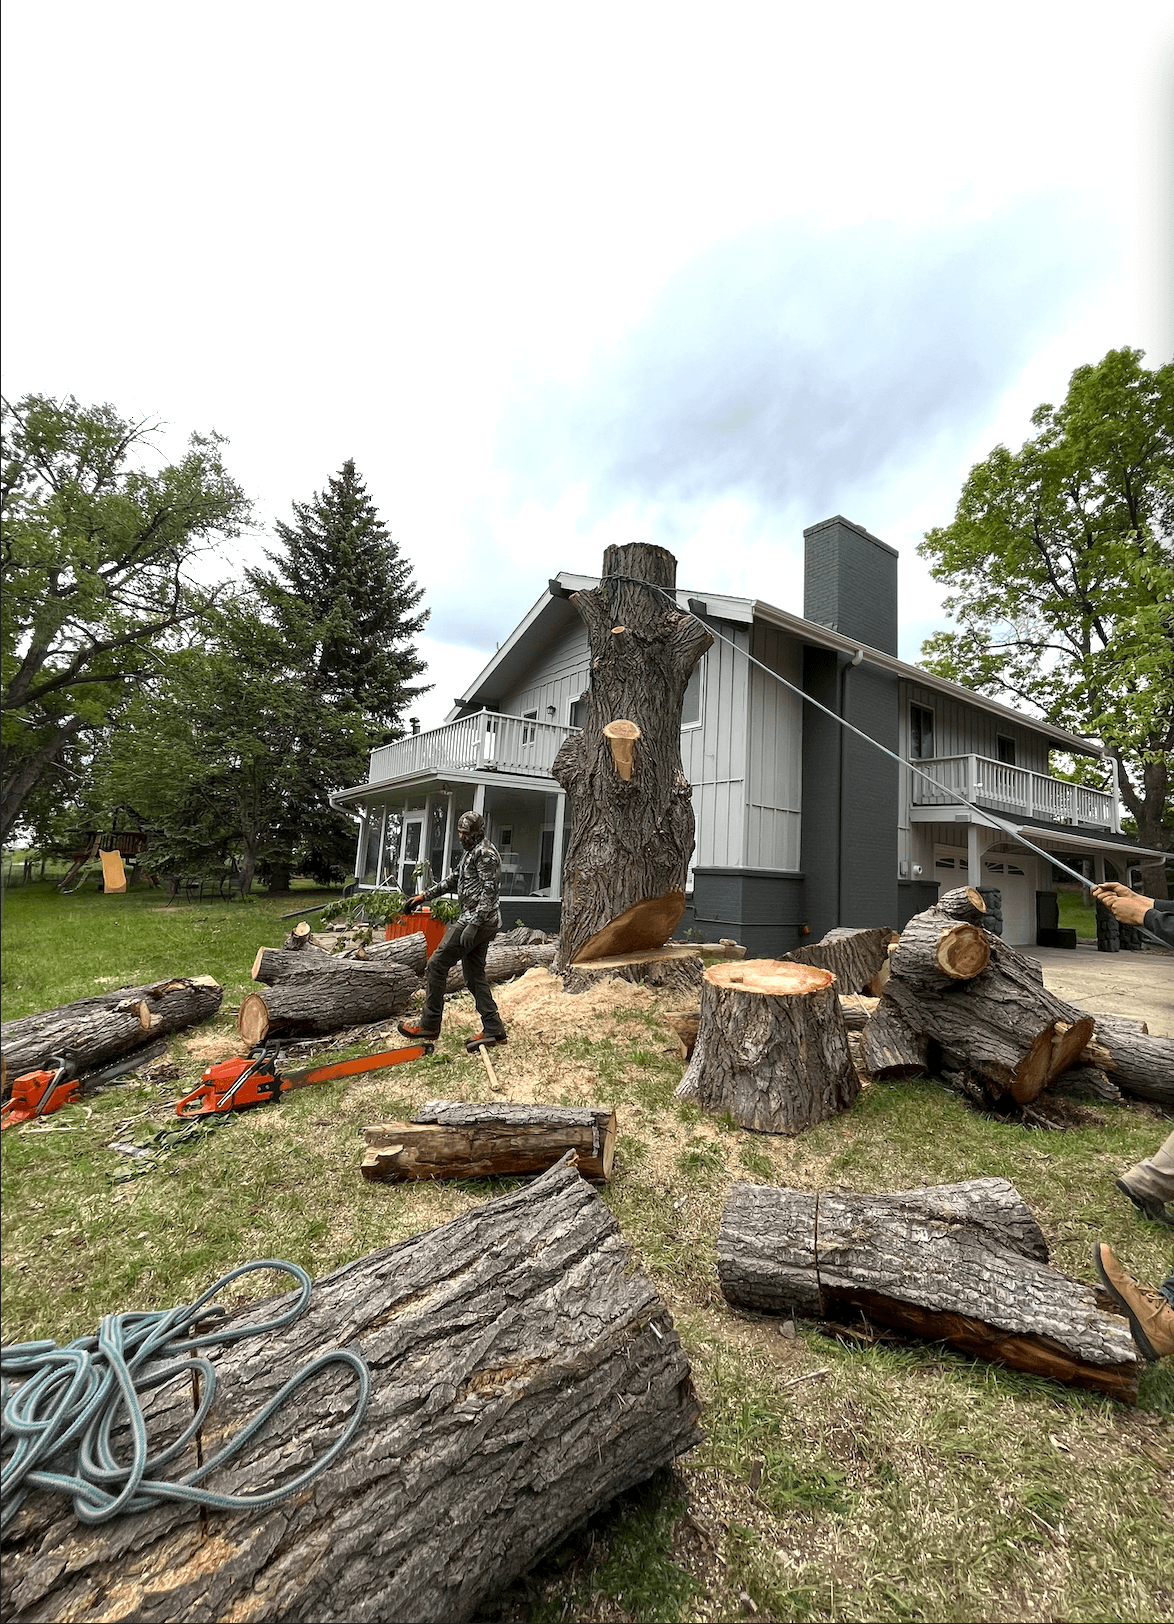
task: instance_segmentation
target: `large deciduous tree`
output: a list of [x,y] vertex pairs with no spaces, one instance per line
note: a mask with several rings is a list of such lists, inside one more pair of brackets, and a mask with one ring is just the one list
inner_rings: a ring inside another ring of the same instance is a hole
[[[945,603],[959,629],[937,633],[922,645],[923,666],[982,693],[1019,700],[1059,726],[1101,738],[1118,764],[1121,794],[1145,846],[1174,851],[1174,822],[1170,815],[1170,769],[1174,746],[1174,364],[1146,370],[1138,350],[1120,349],[1074,372],[1063,404],[1039,406],[1032,419],[1036,432],[1016,453],[1000,445],[968,475],[952,524],[928,532],[919,551],[933,561],[932,574],[953,588]],[[1165,864],[1146,870],[1147,887],[1166,896]]]
[[150,442],[150,424],[124,418],[110,405],[92,406],[31,394],[3,407],[3,540],[0,552],[0,633],[3,791],[0,803],[0,839],[7,839],[44,776],[79,739],[100,737],[114,714],[151,673],[159,647],[207,605],[210,594],[192,587],[185,571],[196,552],[239,534],[250,515],[249,502],[223,466],[220,435],[193,435],[183,460],[153,471],[141,462]]

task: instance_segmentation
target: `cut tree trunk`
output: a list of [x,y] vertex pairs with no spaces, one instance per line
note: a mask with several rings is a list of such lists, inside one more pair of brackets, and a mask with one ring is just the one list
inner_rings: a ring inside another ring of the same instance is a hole
[[964,1183],[888,1194],[817,1194],[773,1187],[735,1185],[727,1199],[718,1238],[718,1273],[723,1292],[733,1305],[818,1317],[860,1310],[871,1322],[949,1344],[975,1355],[1135,1403],[1140,1365],[1127,1320],[1100,1310],[1092,1289],[1051,1269],[1043,1234],[1017,1191],[1003,1179],[983,1178]]
[[283,944],[284,949],[290,951],[298,951],[307,945],[311,932],[311,928],[307,920],[303,920],[294,926]]
[[[673,932],[684,908],[684,892],[695,832],[690,786],[684,775],[680,751],[681,704],[691,672],[714,639],[701,622],[675,605],[676,561],[665,549],[641,543],[606,548],[600,586],[571,597],[587,630],[592,668],[582,733],[570,737],[559,750],[552,773],[566,792],[566,836],[558,965],[563,971],[576,961],[660,947]],[[603,729],[619,719],[636,724],[640,737],[634,741],[629,779],[621,775]]]
[[375,1022],[403,1013],[421,984],[419,978],[400,965],[376,967],[342,960],[327,972],[294,975],[259,993],[247,994],[241,1005],[237,1026],[243,1041],[251,1047],[274,1035],[315,1035]]
[[620,979],[683,995],[699,995],[702,981],[702,968],[699,952],[671,944],[662,948],[613,956],[574,965],[564,972],[564,991],[574,994],[581,993],[608,979]]
[[987,968],[991,955],[991,936],[978,925],[956,919],[936,908],[932,908],[908,921],[890,961],[890,976],[901,978],[909,984],[933,992],[944,990],[952,983],[971,980]]
[[737,965],[712,965],[702,977],[700,1024],[692,1058],[677,1091],[679,1098],[693,1099],[711,1112],[728,1111],[741,1126],[765,1132],[796,1134],[850,1106],[859,1094],[860,1082],[851,1060],[834,976],[829,970],[777,960],[749,960]]
[[[489,946],[486,959],[486,978],[492,985],[523,975],[528,969],[552,965],[557,951],[557,943],[537,943],[530,946],[511,944],[500,944],[495,939]],[[453,995],[466,989],[462,966],[458,963],[449,971],[446,983],[446,995]]]
[[856,994],[848,994],[840,993],[839,999],[846,1027],[849,1032],[863,1032],[875,1014],[880,1002],[879,997]]
[[1131,1019],[1099,1015],[1091,1017],[1095,1022],[1093,1041],[1082,1053],[1081,1059],[1105,1070],[1114,1084],[1125,1093],[1174,1110],[1174,1039],[1149,1033]]
[[940,896],[935,906],[937,911],[956,921],[981,925],[987,913],[986,905],[979,891],[973,887],[959,887],[946,892]]
[[80,1073],[128,1053],[146,1042],[185,1028],[218,1012],[224,991],[210,976],[169,980],[99,995],[61,1007],[5,1023],[0,1029],[0,1043],[6,1076],[10,1079],[29,1070],[43,1068],[52,1056],[70,1056]]
[[829,970],[836,976],[840,995],[859,994],[878,996],[888,973],[889,946],[900,938],[888,927],[864,929],[837,928],[830,931],[817,943],[784,954],[784,961],[812,965]]
[[894,1080],[925,1074],[928,1064],[929,1040],[922,1034],[913,1030],[902,1016],[899,1005],[885,993],[863,1032],[864,1061],[870,1076],[878,1080]]
[[[355,1619],[465,1622],[576,1527],[702,1440],[689,1365],[664,1304],[624,1243],[616,1219],[570,1164],[561,1164],[542,1177],[428,1232],[346,1266],[316,1283],[305,1313],[257,1347],[250,1340],[217,1353],[218,1397],[203,1430],[204,1459],[314,1356],[329,1347],[353,1346],[371,1367],[371,1398],[365,1418],[348,1450],[306,1491],[264,1510],[205,1513],[174,1503],[92,1528],[81,1528],[61,1498],[33,1493],[6,1531],[3,1577],[10,1624],[128,1619],[155,1624],[262,1618],[269,1624],[348,1624]],[[262,1439],[210,1482],[227,1493],[267,1487],[322,1453],[339,1432],[353,1402],[354,1377],[334,1374],[310,1381],[278,1410]],[[160,1390],[156,1403],[191,1418],[191,1390],[185,1381]],[[273,1315],[272,1303],[248,1310],[241,1318],[259,1324]],[[169,1468],[177,1476],[194,1466],[194,1452]]]
[[615,1152],[616,1120],[614,1109],[557,1107],[534,1104],[472,1104],[438,1099],[425,1105],[408,1121],[371,1126],[364,1131],[367,1148],[360,1168],[365,1179],[379,1181],[525,1176],[546,1172],[569,1151],[575,1151],[580,1176],[600,1183],[609,1179]]
[[399,966],[421,977],[426,963],[426,944],[422,934],[414,933],[391,941],[374,943],[339,954],[331,953],[311,944],[295,950],[263,947],[258,952],[252,968],[252,980],[271,986],[305,973],[328,974],[340,967],[347,970],[359,965],[375,968]]
[[1018,1105],[1030,1104],[1052,1079],[1076,1062],[1092,1034],[1092,1019],[1044,988],[1033,973],[1039,968],[1001,940],[960,922],[950,928],[983,936],[990,956],[986,969],[970,979],[958,980],[941,971],[938,950],[944,938],[940,914],[934,908],[910,921],[891,960],[891,976],[884,994],[910,1029],[938,1042],[949,1065],[976,1073],[998,1093],[1009,1093]]

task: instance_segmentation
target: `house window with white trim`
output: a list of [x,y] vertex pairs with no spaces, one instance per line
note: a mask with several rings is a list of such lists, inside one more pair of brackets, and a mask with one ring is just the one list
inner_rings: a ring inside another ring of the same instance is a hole
[[681,724],[682,728],[686,728],[700,725],[702,712],[702,674],[704,661],[700,661],[692,671],[683,696]]
[[932,709],[914,703],[910,708],[910,760],[928,760],[934,758],[934,713]]

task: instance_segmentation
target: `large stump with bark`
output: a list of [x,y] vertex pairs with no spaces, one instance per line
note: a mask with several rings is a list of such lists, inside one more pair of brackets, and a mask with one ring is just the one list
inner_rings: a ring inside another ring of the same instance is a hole
[[[485,1602],[611,1500],[702,1440],[688,1362],[657,1289],[632,1258],[612,1214],[570,1164],[435,1229],[353,1263],[317,1282],[307,1311],[258,1350],[248,1344],[218,1354],[218,1397],[201,1435],[205,1459],[314,1355],[329,1347],[354,1346],[371,1367],[372,1387],[367,1413],[350,1447],[309,1489],[266,1510],[221,1513],[171,1504],[93,1528],[80,1527],[62,1500],[37,1492],[20,1509],[6,1536],[3,1573],[8,1620],[18,1623],[129,1619],[154,1624],[240,1619],[349,1624],[354,1620],[465,1621],[478,1617]],[[337,1435],[354,1399],[350,1373],[312,1380],[283,1406],[254,1447],[208,1483],[229,1493],[272,1486],[320,1454]],[[160,1391],[159,1409],[191,1419],[192,1391],[185,1380]],[[243,1316],[257,1324],[271,1316],[271,1304]],[[192,1451],[171,1468],[177,1475],[195,1465]]]
[[1017,1191],[1005,1179],[983,1178],[959,1184],[885,1194],[840,1194],[737,1184],[727,1199],[718,1238],[718,1272],[723,1293],[734,1305],[821,1318],[863,1312],[870,1321],[960,1348],[968,1353],[1136,1403],[1140,1360],[1126,1320],[1100,1310],[1092,1289],[1051,1269],[1043,1233]]
[[851,1059],[834,975],[829,970],[777,960],[747,960],[740,963],[712,965],[703,974],[699,1025],[691,1060],[677,1091],[680,1098],[693,1099],[712,1112],[728,1111],[740,1125],[757,1131],[797,1134],[851,1106],[861,1086]]
[[0,1029],[0,1045],[7,1079],[46,1065],[51,1056],[70,1055],[80,1073],[132,1052],[140,1046],[208,1018],[219,1010],[224,990],[211,976],[181,977],[93,996],[55,1009],[7,1022]]
[[665,549],[640,543],[606,548],[599,587],[571,597],[589,635],[591,671],[582,733],[568,739],[558,752],[552,772],[567,793],[559,964],[563,970],[578,961],[658,947],[668,940],[683,912],[686,878],[696,836],[690,786],[684,775],[680,751],[682,700],[691,673],[714,639],[704,625],[675,602],[676,560]]

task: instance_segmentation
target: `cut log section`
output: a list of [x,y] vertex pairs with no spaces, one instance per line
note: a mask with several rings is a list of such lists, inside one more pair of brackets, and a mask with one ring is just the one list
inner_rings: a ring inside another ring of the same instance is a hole
[[818,1317],[862,1311],[871,1322],[953,1345],[967,1353],[1135,1403],[1140,1363],[1126,1320],[1100,1310],[1092,1289],[1051,1269],[1042,1232],[1016,1190],[1003,1179],[983,1178],[961,1184],[887,1194],[838,1194],[736,1184],[729,1194],[718,1236],[718,1274],[724,1295],[737,1306]]
[[982,925],[988,910],[979,890],[973,887],[959,887],[942,894],[935,905],[938,912],[954,920],[973,924]]
[[250,1047],[265,1041],[272,1034],[309,1036],[372,1023],[403,1013],[421,984],[419,978],[402,966],[391,964],[379,967],[343,960],[329,971],[294,975],[262,992],[246,994],[240,1009],[237,1026],[242,1040]]
[[888,957],[890,945],[899,940],[897,933],[887,928],[859,929],[838,929],[830,931],[817,943],[794,950],[784,955],[785,961],[813,965],[830,970],[836,977],[841,995],[860,994],[878,996],[888,976]]
[[580,1176],[599,1183],[609,1179],[615,1152],[616,1119],[614,1110],[590,1107],[581,1108],[520,1104],[472,1104],[438,1099],[423,1106],[409,1122],[395,1122],[366,1128],[367,1149],[361,1164],[362,1177],[375,1181],[527,1176],[546,1172],[569,1151],[575,1151]]
[[[538,943],[530,945],[500,943],[495,940],[489,944],[486,960],[486,978],[493,985],[522,975],[531,968],[552,966],[557,950],[557,943]],[[465,990],[465,981],[461,967],[458,962],[449,972],[446,983],[446,995],[452,995]]]
[[863,1032],[874,1015],[880,1002],[880,997],[840,993],[839,1000],[846,1027],[851,1032]]
[[688,1060],[691,1056],[695,1046],[700,1017],[699,1010],[692,1012],[676,1012],[667,1014],[664,1019],[678,1037],[680,1058]]
[[174,979],[110,992],[9,1022],[0,1027],[0,1043],[6,1076],[11,1079],[27,1071],[44,1067],[52,1056],[69,1055],[81,1073],[133,1051],[149,1039],[157,1039],[208,1018],[219,1010],[224,990],[211,976]]
[[922,1034],[913,1030],[903,1017],[897,1003],[887,995],[878,1000],[876,1009],[863,1032],[864,1061],[870,1076],[878,1080],[896,1080],[925,1074],[928,1066],[929,1040]]
[[[662,1299],[625,1244],[614,1216],[570,1164],[552,1171],[437,1228],[346,1266],[318,1282],[303,1315],[267,1339],[262,1359],[251,1344],[205,1351],[217,1361],[218,1397],[202,1432],[204,1460],[313,1356],[330,1347],[355,1346],[371,1368],[371,1396],[366,1418],[348,1450],[306,1492],[266,1509],[220,1513],[174,1503],[95,1527],[80,1527],[59,1497],[34,1492],[5,1531],[5,1616],[14,1624],[75,1619],[208,1620],[263,1618],[269,1624],[349,1624],[356,1619],[470,1621],[499,1592],[590,1517],[703,1440],[688,1361]],[[311,1381],[281,1405],[261,1438],[211,1481],[229,1494],[269,1487],[321,1454],[337,1436],[353,1401],[353,1377],[332,1375]],[[160,1437],[170,1416],[190,1422],[192,1393],[186,1381],[159,1390]],[[261,1324],[275,1312],[272,1303],[249,1309],[242,1319]],[[176,1476],[194,1467],[194,1449],[170,1468]]]
[[291,931],[283,944],[283,949],[289,951],[297,951],[307,946],[311,933],[311,928],[307,920],[301,920]]
[[[632,778],[635,742],[641,738],[641,731],[635,723],[625,719],[617,719],[605,725],[602,731],[608,743],[616,769],[621,779],[628,781]],[[622,632],[625,628],[614,628],[612,632]]]
[[728,1111],[741,1126],[765,1132],[796,1134],[850,1106],[859,1094],[860,1082],[850,1056],[834,975],[826,969],[779,960],[747,960],[741,964],[712,965],[702,976],[700,1023],[693,1056],[676,1093],[714,1112]]
[[912,985],[930,991],[941,991],[952,982],[969,981],[986,969],[991,957],[991,936],[978,925],[955,919],[938,909],[930,909],[910,920],[902,933],[900,942],[890,961],[890,973]]
[[1009,1093],[1018,1105],[1029,1104],[1051,1081],[1076,1062],[1092,1034],[1092,1019],[1044,988],[1035,975],[1039,967],[998,938],[961,923],[950,928],[984,937],[990,957],[986,969],[971,979],[957,980],[942,972],[935,956],[943,934],[938,910],[930,910],[909,922],[891,962],[892,974],[884,992],[908,1027],[940,1044],[947,1063],[975,1073],[998,1092]]
[[1117,1087],[1126,1094],[1158,1104],[1169,1110],[1174,1110],[1174,1039],[1148,1033],[1144,1022],[1138,1023],[1129,1018],[1094,1015],[1095,1031],[1092,1044],[1082,1052],[1081,1060],[1103,1068]]
[[670,945],[641,952],[609,956],[602,959],[572,965],[563,975],[563,984],[565,992],[578,994],[611,977],[661,989],[685,996],[699,994],[702,980],[702,967],[698,950]]

